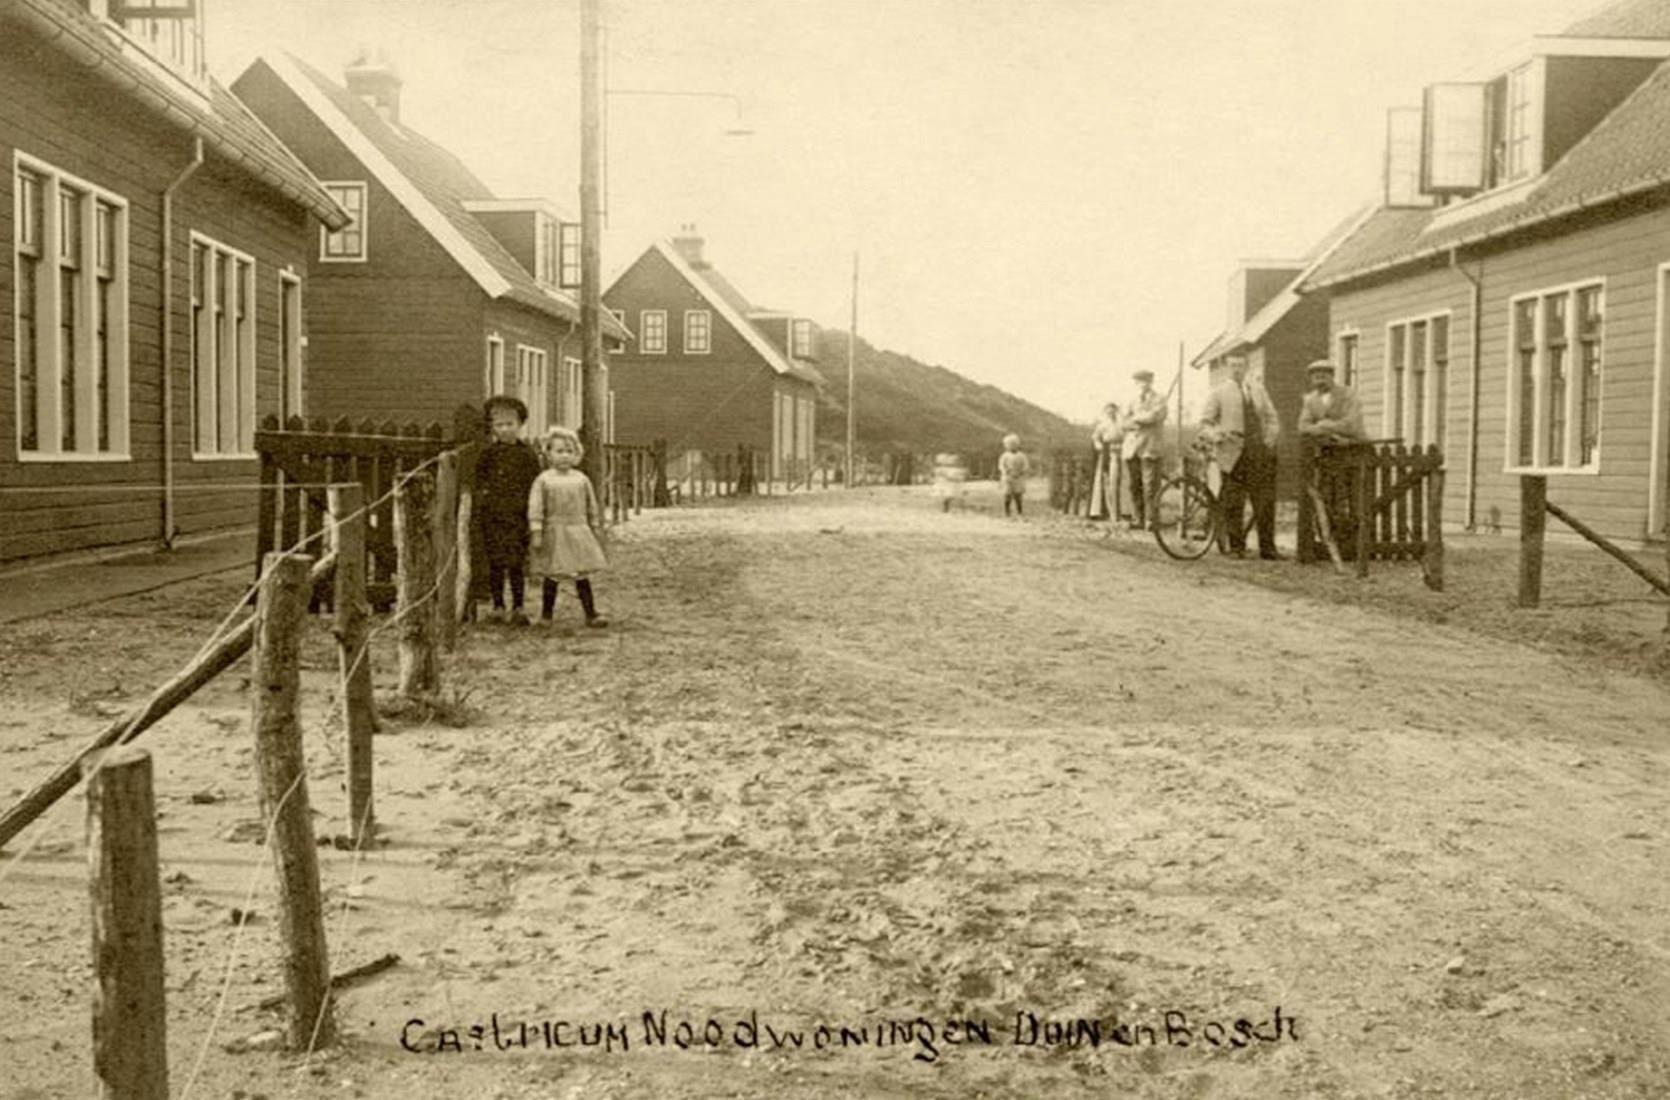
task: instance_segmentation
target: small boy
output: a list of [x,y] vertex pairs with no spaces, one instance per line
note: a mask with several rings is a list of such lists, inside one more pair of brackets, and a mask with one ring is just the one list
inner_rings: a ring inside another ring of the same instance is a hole
[[1023,515],[1023,500],[1029,465],[1027,457],[1020,449],[1020,438],[1012,433],[1004,436],[1003,441],[1004,452],[999,458],[999,472],[1004,494],[1004,514]]
[[[477,463],[474,508],[485,546],[494,620],[502,617],[515,626],[529,622],[524,611],[526,562],[529,548],[527,510],[528,494],[543,466],[535,446],[519,437],[527,416],[527,407],[518,398],[497,394],[484,403],[491,435]],[[511,610],[505,616],[504,587],[508,578],[511,596]]]

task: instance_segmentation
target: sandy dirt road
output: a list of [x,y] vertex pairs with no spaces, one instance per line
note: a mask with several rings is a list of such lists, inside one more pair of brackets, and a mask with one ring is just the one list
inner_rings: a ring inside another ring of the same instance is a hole
[[[254,813],[246,717],[234,684],[217,688],[156,735],[169,888],[171,1066],[177,1096],[201,1053],[193,1095],[419,1097],[1495,1097],[1525,1100],[1670,1096],[1670,690],[1664,685],[1441,626],[1294,599],[1144,555],[1115,554],[1059,523],[940,512],[920,491],[876,490],[644,514],[615,538],[616,570],[597,586],[615,626],[586,632],[567,592],[558,629],[475,628],[447,673],[483,715],[471,728],[418,727],[380,737],[380,807],[391,843],[363,856],[324,853],[333,951],[342,967],[393,950],[403,963],[342,997],[344,1050],[306,1064],[274,1052],[225,1053],[220,1044],[274,1025],[246,1006],[277,983],[274,931],[251,925],[229,970],[225,907],[242,904],[264,856],[220,835]],[[73,815],[0,888],[9,943],[0,984],[29,998],[10,1026],[13,1073],[0,1098],[79,1096],[86,1092],[84,860]],[[72,619],[6,645],[7,748],[18,776],[38,774],[72,742],[26,734],[65,705],[50,668],[85,642]],[[321,749],[312,783],[323,832],[341,828],[340,767]],[[329,692],[328,659],[308,673],[320,698]],[[224,790],[224,801],[190,801],[206,785]]]

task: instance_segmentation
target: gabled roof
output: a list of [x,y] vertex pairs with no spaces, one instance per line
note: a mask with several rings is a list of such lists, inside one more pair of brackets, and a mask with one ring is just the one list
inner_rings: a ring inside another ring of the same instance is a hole
[[[266,55],[254,64],[266,66],[353,154],[371,174],[490,297],[508,299],[571,322],[579,319],[579,304],[571,294],[541,285],[466,207],[466,202],[495,200],[492,191],[452,153],[408,127],[389,123],[374,109],[292,54]],[[609,335],[624,339],[629,333],[607,312],[602,321]]]
[[1302,270],[1268,302],[1238,327],[1224,331],[1190,362],[1197,367],[1239,348],[1257,345],[1301,300],[1300,290],[1309,276],[1375,214],[1374,207],[1366,207],[1358,210],[1330,230],[1305,259]]
[[[1670,185],[1670,61],[1661,65],[1541,177],[1518,193],[1507,193],[1503,202],[1492,192],[1456,206],[1424,209],[1382,209],[1306,281],[1305,290],[1326,287],[1408,264],[1438,258],[1453,249],[1491,240],[1530,227],[1648,193]],[[1471,205],[1479,212],[1473,216],[1466,214]]]
[[209,149],[316,216],[333,230],[347,224],[347,215],[303,164],[237,98],[211,78],[206,87],[206,101],[130,55],[84,10],[51,0],[8,0],[0,6],[0,24],[16,21],[50,43],[50,47],[82,64],[94,78],[101,78],[140,103],[164,121],[193,136],[200,137]]
[[711,266],[693,267],[670,241],[660,240],[651,249],[664,258],[714,309],[776,373],[787,375],[817,385],[825,383],[822,375],[812,368],[789,358],[775,348],[745,315],[753,309],[740,292]]
[[1575,22],[1562,32],[1563,37],[1620,38],[1670,38],[1670,6],[1662,0],[1619,0]]

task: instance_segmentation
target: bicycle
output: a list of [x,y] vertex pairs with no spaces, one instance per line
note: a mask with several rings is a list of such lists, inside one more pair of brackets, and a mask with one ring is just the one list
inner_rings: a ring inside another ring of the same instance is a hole
[[[1176,560],[1198,560],[1215,545],[1227,552],[1228,541],[1225,537],[1228,521],[1219,498],[1210,487],[1205,474],[1215,462],[1215,446],[1198,436],[1189,447],[1195,454],[1199,474],[1192,472],[1189,457],[1185,455],[1179,473],[1161,483],[1153,506],[1155,539],[1164,553]],[[1243,537],[1253,524],[1243,509],[1243,515],[1235,518],[1242,526],[1240,533]]]

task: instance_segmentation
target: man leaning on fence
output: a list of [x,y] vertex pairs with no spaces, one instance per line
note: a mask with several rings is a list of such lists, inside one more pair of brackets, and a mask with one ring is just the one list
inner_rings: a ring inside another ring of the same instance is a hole
[[1246,357],[1234,354],[1226,359],[1230,377],[1210,391],[1200,415],[1201,438],[1215,446],[1216,459],[1223,476],[1221,498],[1228,521],[1226,534],[1229,552],[1237,558],[1246,553],[1245,504],[1250,498],[1261,559],[1279,560],[1275,539],[1275,521],[1277,458],[1275,447],[1280,431],[1278,414],[1260,378],[1248,378]]
[[1313,449],[1315,473],[1314,488],[1326,513],[1330,529],[1344,552],[1351,548],[1345,544],[1355,530],[1351,476],[1352,468],[1340,460],[1341,450],[1367,441],[1359,399],[1349,387],[1335,382],[1335,364],[1322,358],[1307,366],[1308,389],[1303,398],[1298,428],[1305,445]]

